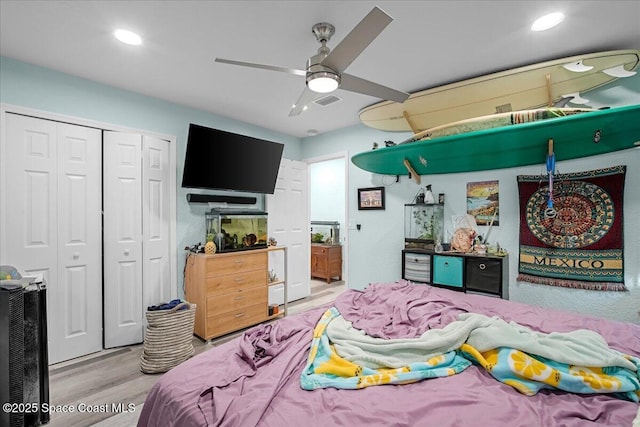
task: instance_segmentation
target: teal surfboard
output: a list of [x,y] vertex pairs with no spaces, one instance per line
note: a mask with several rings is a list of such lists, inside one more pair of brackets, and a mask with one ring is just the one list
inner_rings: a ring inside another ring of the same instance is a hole
[[552,139],[556,161],[593,156],[640,146],[640,105],[633,105],[538,121],[453,135],[406,143],[390,147],[384,147],[354,155],[351,160],[356,166],[373,173],[393,175],[407,175],[406,159],[418,175],[454,173],[497,169],[539,164],[545,164],[548,151],[548,140]]

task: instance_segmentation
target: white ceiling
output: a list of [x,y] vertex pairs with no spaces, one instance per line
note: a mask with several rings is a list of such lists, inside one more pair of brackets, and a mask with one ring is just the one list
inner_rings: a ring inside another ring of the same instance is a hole
[[[328,47],[334,47],[374,6],[378,6],[395,19],[347,69],[347,73],[403,91],[411,92],[487,73],[577,54],[606,50],[638,48],[640,43],[640,1],[213,1],[22,1],[0,0],[0,51],[1,55],[239,120],[298,137],[305,137],[310,129],[325,132],[359,123],[358,110],[381,100],[369,96],[338,90],[334,92],[342,101],[325,107],[314,104],[300,116],[289,117],[288,112],[304,87],[304,77],[271,71],[247,68],[214,62],[215,57],[304,69],[307,58],[315,54],[319,46],[311,31],[312,24],[329,21],[337,30]],[[537,16],[556,10],[564,12],[566,16],[561,26],[543,33],[532,33],[528,27]],[[111,33],[119,26],[141,33],[145,44],[136,48],[116,42]]]

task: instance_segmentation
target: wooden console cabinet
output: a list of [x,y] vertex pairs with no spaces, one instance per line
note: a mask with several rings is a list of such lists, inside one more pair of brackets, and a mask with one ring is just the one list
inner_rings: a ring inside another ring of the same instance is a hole
[[418,249],[404,249],[402,253],[402,278],[416,282],[421,282],[466,292],[480,294],[508,299],[509,282],[508,265],[508,256],[502,257],[497,256],[454,253],[450,252],[436,253],[434,251]]
[[186,262],[185,279],[185,296],[186,300],[197,305],[193,332],[202,339],[207,340],[236,331],[273,318],[286,315],[286,306],[276,314],[269,316],[268,297],[268,287],[284,283],[285,293],[287,284],[282,281],[268,283],[269,251],[284,249],[286,262],[286,247],[274,248],[215,254],[211,255],[201,254],[190,255]]
[[321,278],[326,279],[327,283],[330,283],[332,278],[336,277],[340,280],[342,280],[342,245],[311,244],[311,277]]

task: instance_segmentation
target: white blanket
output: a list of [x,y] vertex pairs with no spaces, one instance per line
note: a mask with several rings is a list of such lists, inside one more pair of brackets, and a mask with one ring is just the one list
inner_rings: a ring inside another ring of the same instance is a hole
[[354,363],[374,369],[387,367],[396,368],[419,362],[423,362],[434,356],[458,349],[465,342],[482,352],[499,347],[509,347],[563,363],[582,366],[594,367],[617,366],[636,371],[635,365],[614,350],[610,349],[602,336],[590,330],[578,330],[566,333],[555,333],[546,334],[534,331],[514,322],[508,323],[497,317],[488,317],[480,314],[466,313],[458,316],[458,320],[440,329],[430,329],[417,338],[395,339],[374,338],[355,328],[341,316],[331,321],[327,327],[327,335],[340,356]]

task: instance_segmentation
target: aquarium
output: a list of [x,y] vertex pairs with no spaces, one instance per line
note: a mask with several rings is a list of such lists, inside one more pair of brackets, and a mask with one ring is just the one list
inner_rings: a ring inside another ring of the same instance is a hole
[[437,243],[443,243],[444,231],[444,204],[430,203],[420,203],[416,204],[405,204],[405,248],[412,248],[433,249]]
[[322,243],[334,245],[340,244],[340,223],[336,221],[311,221],[311,243]]
[[206,227],[207,239],[213,239],[217,252],[224,252],[263,248],[267,247],[267,212],[254,212],[216,211],[214,210],[206,214]]

